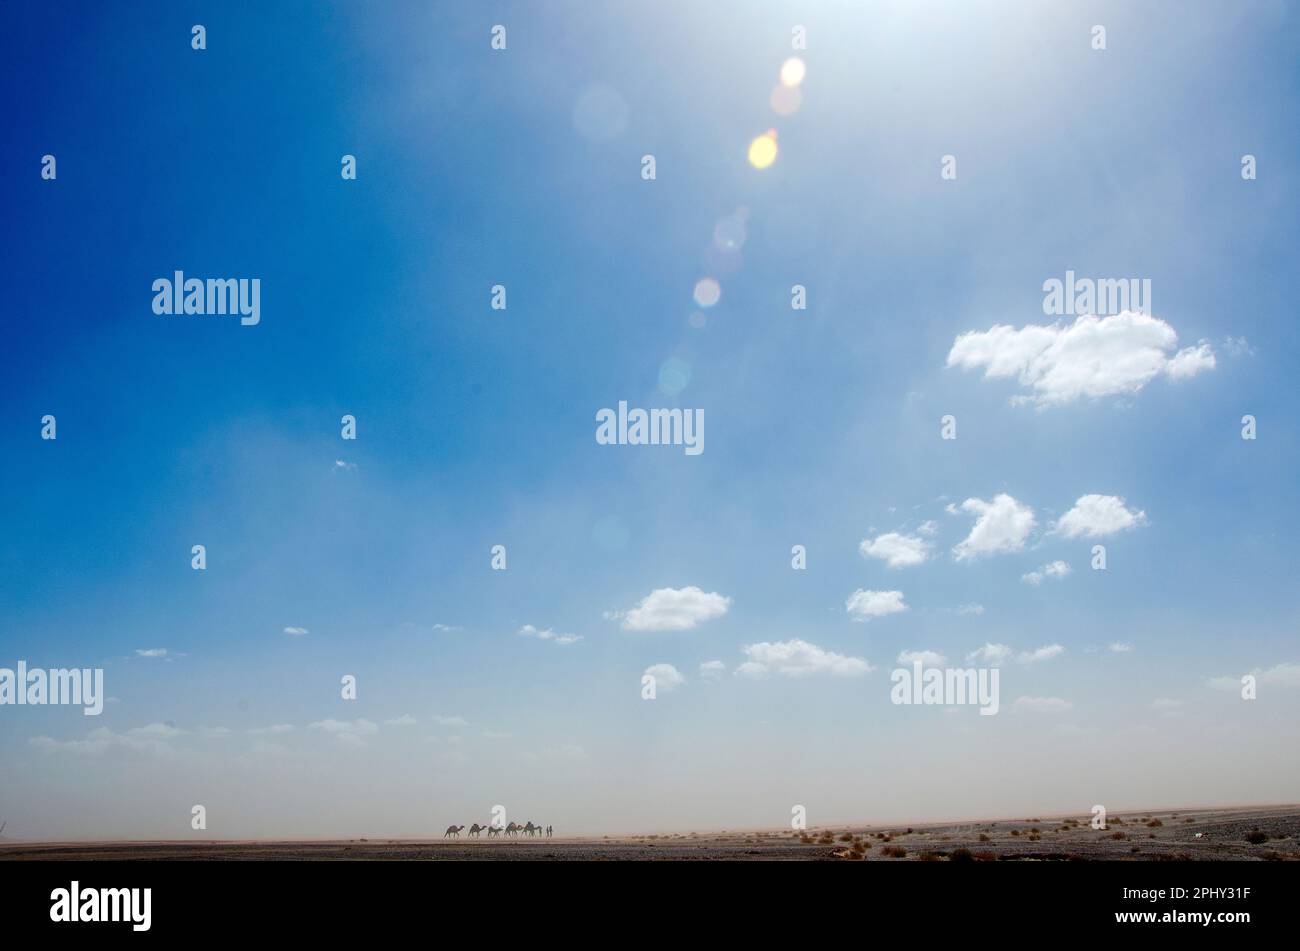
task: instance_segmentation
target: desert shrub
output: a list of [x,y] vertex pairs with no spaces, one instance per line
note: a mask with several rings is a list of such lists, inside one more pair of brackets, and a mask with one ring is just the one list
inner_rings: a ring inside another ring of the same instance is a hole
[[980,833],[978,837],[978,841],[983,842],[987,842],[991,841],[991,837],[986,834]]
[[1020,835],[1020,831],[1015,829],[1013,829],[1010,834],[1017,837]]
[[894,858],[902,858],[907,855],[907,851],[904,847],[891,845],[882,849],[882,855]]
[[1246,836],[1246,841],[1252,844],[1261,844],[1268,840],[1268,835],[1257,828],[1250,831]]
[[968,849],[959,847],[953,850],[949,856],[950,861],[959,862],[966,862],[973,861],[973,853]]
[[974,860],[979,861],[997,861],[998,857],[997,852],[985,850],[973,853]]
[[1127,832],[1121,831],[1116,831],[1112,833],[1111,838],[1117,840],[1124,840],[1128,838]]
[[928,862],[936,862],[941,860],[941,856],[935,852],[929,850],[920,852],[918,857],[919,861]]
[[846,832],[839,837],[840,842],[853,842],[855,838],[850,832]]
[[1157,818],[1154,818],[1146,823],[1147,826],[1152,828],[1159,827],[1163,827],[1163,822]]

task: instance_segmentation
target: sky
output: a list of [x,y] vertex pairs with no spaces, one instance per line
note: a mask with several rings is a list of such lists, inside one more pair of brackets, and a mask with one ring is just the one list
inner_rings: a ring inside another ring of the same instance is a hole
[[[106,706],[96,718],[71,705],[0,706],[0,816],[11,839],[421,836],[504,813],[573,834],[788,827],[797,805],[813,825],[1284,802],[1300,799],[1300,606],[1297,596],[1297,109],[1300,11],[1295,3],[1003,3],[250,4],[4,4],[3,333],[0,373],[0,668],[103,668]],[[1001,709],[892,703],[891,672],[917,659],[931,667],[999,669]],[[154,280],[185,276],[260,280],[260,319],[154,313]],[[620,404],[703,413],[704,449],[598,443],[596,413]],[[1144,312],[1045,314],[1045,282],[1078,278],[1151,281]]]

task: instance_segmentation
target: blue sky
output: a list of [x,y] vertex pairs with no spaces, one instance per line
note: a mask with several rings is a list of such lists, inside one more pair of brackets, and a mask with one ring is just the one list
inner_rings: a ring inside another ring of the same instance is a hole
[[[570,832],[784,825],[794,803],[818,821],[935,818],[1295,799],[1298,701],[1296,435],[1296,5],[1258,1],[1228,8],[1209,4],[785,4],[385,5],[382,11],[311,4],[6,6],[5,343],[0,360],[0,666],[103,667],[110,704],[95,720],[63,707],[0,707],[1,810],[17,836],[187,836],[192,803],[207,805],[211,836],[419,834],[486,817],[492,804]],[[1151,279],[1154,317],[1178,336],[1160,360],[1205,343],[1215,364],[1183,379],[1124,377],[1120,358],[1097,371],[1116,391],[1043,401],[1021,380],[948,365],[957,338],[1001,325],[1071,328],[1075,318],[1043,314],[1043,281],[1077,276]],[[986,643],[1009,647],[998,717],[890,704],[889,675],[902,651],[934,651],[958,665]],[[151,283],[179,268],[189,276],[260,278],[261,323],[153,314]],[[706,451],[596,444],[594,413],[617,404],[704,410]],[[692,588],[727,599],[725,612],[682,630],[625,630],[626,615],[656,590]],[[955,558],[976,521],[962,503],[1009,495],[1036,524],[1005,552]],[[1089,494],[1121,500],[1134,525],[1094,539],[1052,527]],[[815,644],[817,671],[746,676],[747,645]],[[895,568],[859,549],[890,532],[925,545],[925,563]],[[798,112],[777,116],[769,97],[791,55],[807,63]],[[845,609],[854,591],[901,591],[907,611],[862,621]],[[641,672],[670,663],[686,682],[644,702]],[[744,208],[740,254],[720,259],[713,234]],[[773,128],[780,154],[765,170],[746,162],[748,143]],[[1207,682],[1261,671],[1255,702]],[[717,305],[696,307],[691,289],[710,275],[722,285]],[[1072,572],[1034,585],[1021,577],[1059,560]],[[518,634],[525,625],[582,637],[570,645]],[[689,375],[679,392],[660,386],[665,364]],[[339,698],[341,675],[358,677],[358,700]],[[208,569],[190,570],[191,545],[207,546]],[[488,307],[493,284],[508,287],[507,310]],[[1107,545],[1107,571],[1089,569],[1095,543]],[[207,50],[190,49],[192,24],[207,26]],[[341,155],[357,156],[357,180],[340,178]],[[790,309],[791,285],[807,287],[807,310]],[[358,439],[339,438],[342,415],[357,417]],[[58,439],[39,438],[44,414],[57,416]],[[508,570],[490,570],[495,544],[507,546]],[[1257,156],[1258,179],[1241,179],[1242,155]],[[807,50],[791,50],[791,26],[806,26]],[[1258,439],[1239,438],[1244,414],[1257,417]],[[807,546],[807,571],[791,570],[794,544]],[[939,439],[945,414],[957,417],[958,439]],[[57,179],[41,180],[42,155],[56,155]],[[1055,657],[1023,663],[1016,656],[1056,645]],[[1092,25],[1106,25],[1107,49],[1090,48]],[[507,26],[507,49],[489,47],[496,23]]]

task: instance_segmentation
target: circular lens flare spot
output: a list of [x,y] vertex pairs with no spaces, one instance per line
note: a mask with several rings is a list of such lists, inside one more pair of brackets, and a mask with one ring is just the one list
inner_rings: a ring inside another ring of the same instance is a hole
[[806,72],[806,65],[799,57],[793,57],[786,60],[781,68],[780,77],[782,84],[791,87],[799,86],[805,78]]
[[755,168],[764,169],[772,165],[777,156],[777,133],[773,128],[755,138],[750,144],[748,152],[748,160]]
[[721,297],[721,288],[718,282],[710,276],[697,281],[694,289],[693,296],[697,305],[705,308],[714,306]]

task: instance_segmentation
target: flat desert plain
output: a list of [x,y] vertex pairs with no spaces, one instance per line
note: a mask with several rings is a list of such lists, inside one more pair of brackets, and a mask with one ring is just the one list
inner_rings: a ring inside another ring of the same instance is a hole
[[802,832],[788,830],[752,830],[564,838],[357,839],[327,840],[48,842],[0,841],[0,861],[31,860],[451,860],[610,860],[1041,861],[1117,860],[1145,861],[1300,860],[1300,806],[1126,812],[1110,815],[1105,830],[1091,828],[1091,816],[1043,816],[954,823],[866,826],[852,824],[811,828]]

